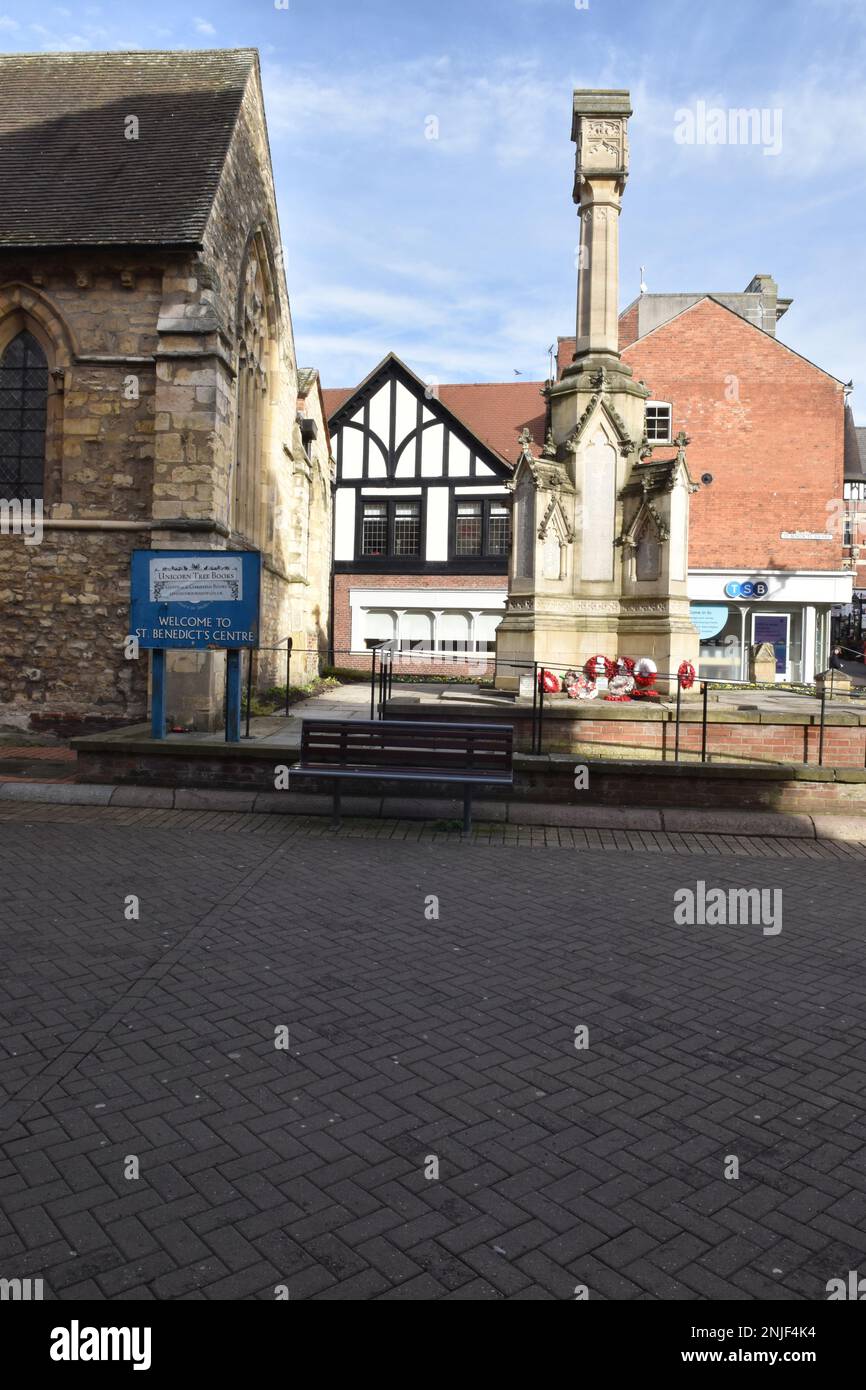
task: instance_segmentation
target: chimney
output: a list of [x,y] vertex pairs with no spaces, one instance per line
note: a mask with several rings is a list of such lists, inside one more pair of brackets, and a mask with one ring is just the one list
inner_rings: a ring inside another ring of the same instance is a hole
[[776,334],[776,324],[790,306],[792,299],[779,299],[777,283],[770,274],[755,274],[743,293],[759,295],[759,308],[754,320],[757,325],[772,336]]
[[574,198],[579,207],[580,233],[575,367],[577,371],[590,366],[609,366],[619,362],[618,339],[619,293],[618,289],[619,223],[621,200],[628,172],[627,118],[633,113],[627,90],[581,90],[574,90],[572,136],[577,146]]

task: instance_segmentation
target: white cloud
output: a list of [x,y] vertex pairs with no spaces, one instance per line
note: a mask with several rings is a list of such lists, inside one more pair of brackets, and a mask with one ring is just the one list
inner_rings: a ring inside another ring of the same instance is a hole
[[294,278],[293,314],[300,358],[316,365],[327,365],[324,385],[350,385],[357,382],[391,349],[423,375],[432,374],[442,381],[475,380],[513,380],[516,367],[528,381],[545,377],[546,349],[559,331],[568,331],[555,295],[529,283],[521,293],[469,294],[459,281],[448,287],[416,283],[415,293],[395,293],[372,287],[359,288],[326,282],[317,274]]
[[10,17],[5,15],[0,15],[0,31],[15,31],[20,29],[20,25],[17,21]]
[[194,26],[197,32],[204,35],[212,35],[216,33],[215,27],[208,21],[197,16],[194,21]]
[[[343,70],[337,78],[324,77],[318,69],[285,69],[270,63],[264,69],[269,125],[275,135],[306,136],[314,129],[319,137],[346,137],[355,143],[386,136],[390,146],[442,157],[465,155],[485,148],[498,163],[511,164],[542,158],[553,123],[562,126],[563,101],[568,102],[567,84],[546,79],[542,65],[533,59],[498,61],[481,71],[471,63],[457,63],[448,58],[425,58],[356,71]],[[437,138],[428,138],[430,117],[438,122]]]
[[[623,213],[622,303],[637,293],[638,265],[646,261],[652,290],[743,288],[754,269],[770,270],[796,302],[783,336],[800,352],[845,379],[866,361],[861,341],[862,297],[858,290],[850,323],[846,317],[851,287],[863,281],[850,253],[851,231],[833,235],[840,222],[856,228],[866,182],[866,101],[855,43],[839,54],[821,52],[800,63],[745,61],[722,80],[705,59],[714,22],[693,28],[674,75],[639,45],[582,50],[577,72],[530,55],[514,59],[439,54],[334,71],[264,61],[267,108],[286,232],[292,238],[289,277],[300,357],[322,368],[326,385],[355,384],[390,349],[439,380],[511,380],[514,367],[533,380],[544,377],[546,345],[574,327],[576,225],[570,199],[573,150],[569,140],[571,87],[627,88],[632,95],[631,172]],[[760,147],[680,146],[674,141],[675,111],[701,100],[726,108],[782,109],[782,149],[777,157],[764,156]],[[439,140],[425,140],[425,119],[439,119]],[[299,177],[305,186],[303,217],[299,218],[295,191]],[[839,266],[838,286],[827,283],[827,261]],[[820,291],[806,283],[811,265],[824,284]],[[692,25],[694,8],[683,0],[682,11]]]
[[454,323],[457,315],[463,320],[477,312],[492,313],[496,300],[459,293],[451,297],[401,294],[357,286],[341,285],[330,282],[312,289],[301,285],[294,301],[309,313],[330,318],[336,313],[344,317],[385,325],[394,325],[404,328],[407,323],[417,323],[422,313],[425,329]]
[[[714,178],[728,177],[735,183],[754,173],[803,184],[830,167],[866,168],[866,94],[859,73],[853,68],[848,72],[835,65],[822,69],[814,64],[802,77],[783,86],[714,88],[702,87],[672,96],[669,87],[662,93],[645,84],[633,96],[635,115],[631,123],[632,152],[640,151],[641,168],[665,166],[711,172]],[[760,141],[753,144],[680,144],[674,139],[680,111],[696,112],[698,103],[703,102],[706,112],[757,111],[764,114],[766,142],[777,127],[781,138],[778,153],[765,154]]]

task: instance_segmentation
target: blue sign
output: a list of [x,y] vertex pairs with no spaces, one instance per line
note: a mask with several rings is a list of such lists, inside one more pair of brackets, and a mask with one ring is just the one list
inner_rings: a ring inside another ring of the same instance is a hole
[[227,650],[259,646],[261,555],[257,552],[206,550],[137,550],[132,553],[130,634],[136,636],[142,649],[185,651],[206,649]]
[[708,640],[721,632],[727,623],[729,608],[724,605],[706,605],[693,603],[690,607],[690,617],[702,641]]
[[762,581],[746,581],[742,582],[736,581],[730,581],[725,586],[724,593],[730,598],[741,598],[745,599],[765,597],[768,592],[768,585]]

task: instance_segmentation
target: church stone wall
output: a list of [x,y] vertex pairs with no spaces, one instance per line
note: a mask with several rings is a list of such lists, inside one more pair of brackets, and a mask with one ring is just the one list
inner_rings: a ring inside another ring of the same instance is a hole
[[[125,661],[122,647],[128,630],[130,552],[134,548],[262,548],[264,559],[262,642],[267,646],[292,633],[297,645],[325,650],[329,613],[330,525],[330,449],[316,387],[303,409],[318,420],[318,438],[305,450],[298,424],[297,374],[258,76],[250,77],[201,252],[157,248],[144,253],[73,248],[61,252],[0,250],[0,350],[24,326],[36,335],[48,356],[50,395],[44,498],[46,524],[41,545],[26,545],[21,535],[0,534],[0,725],[66,729],[137,722],[147,715],[147,657]],[[238,369],[238,308],[251,242],[256,233],[269,258],[271,336],[263,449],[254,527],[237,528],[230,493],[236,450]],[[222,715],[223,654],[191,653],[169,656],[169,722],[212,724]],[[261,683],[273,683],[267,653],[261,653]],[[315,651],[306,664],[305,675],[319,668]]]
[[149,531],[117,529],[117,522],[146,523],[151,513],[155,383],[154,351],[164,269],[151,254],[143,258],[83,251],[0,252],[0,348],[24,326],[37,336],[49,361],[49,400],[44,497],[45,526],[41,543],[28,545],[20,534],[0,534],[0,725],[75,728],[88,718],[100,723],[125,723],[144,717],[146,702],[145,666],[123,660],[122,643],[128,629],[129,557],[132,547],[149,544]]

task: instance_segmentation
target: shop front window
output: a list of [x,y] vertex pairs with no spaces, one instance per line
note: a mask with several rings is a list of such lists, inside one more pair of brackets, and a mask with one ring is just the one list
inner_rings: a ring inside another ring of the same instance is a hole
[[741,676],[741,623],[739,610],[728,605],[695,603],[691,607],[691,616],[700,636],[698,675],[708,679],[723,681],[739,680]]
[[802,637],[803,615],[801,610],[762,609],[753,613],[751,621],[751,639],[753,643],[769,642],[774,648],[776,656],[776,681],[799,683],[803,678],[802,649]]

